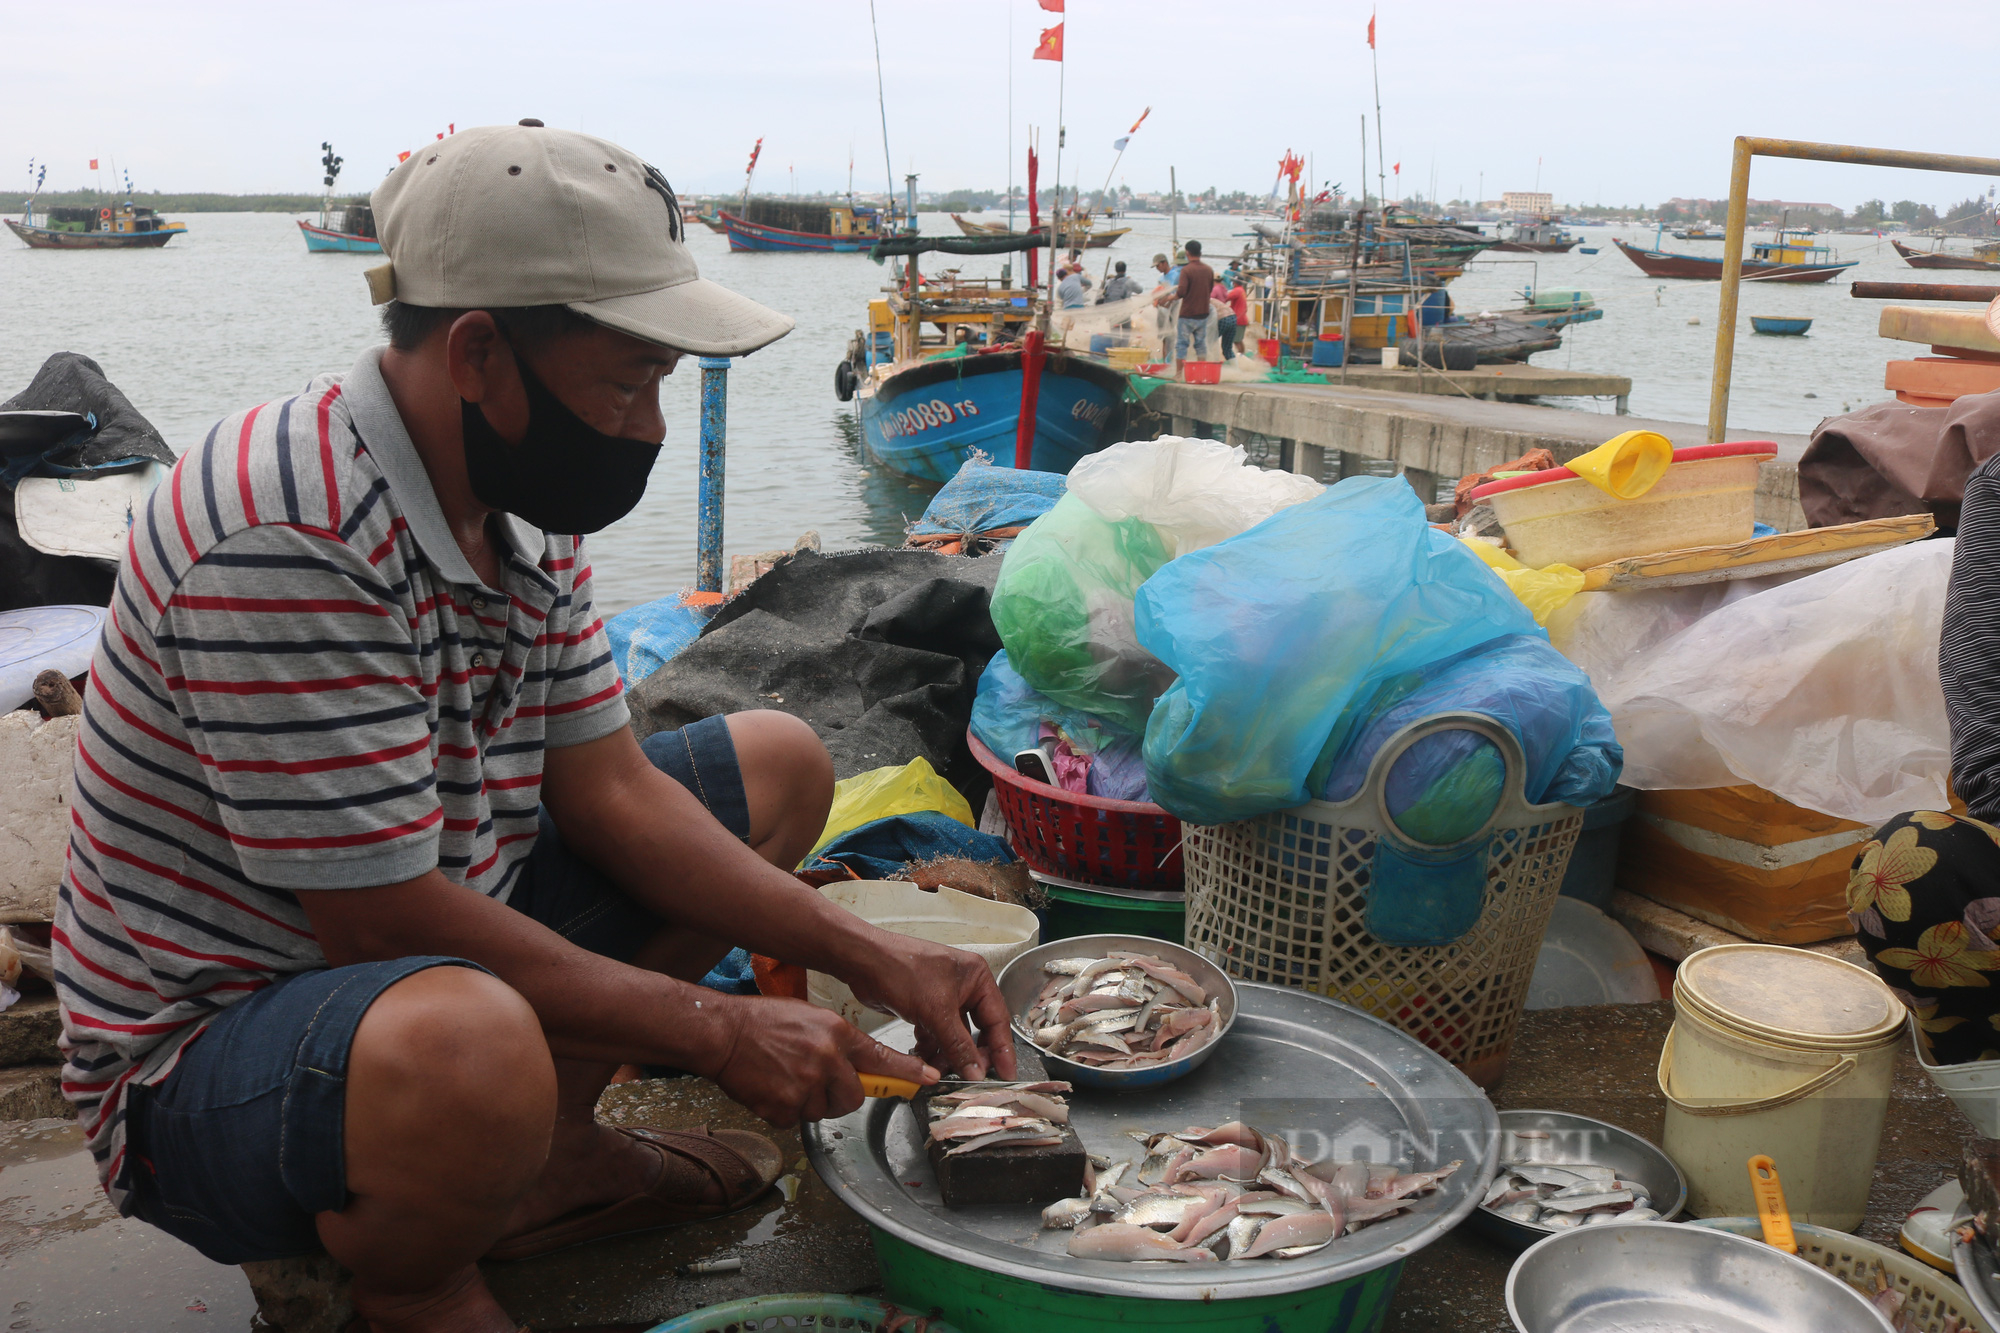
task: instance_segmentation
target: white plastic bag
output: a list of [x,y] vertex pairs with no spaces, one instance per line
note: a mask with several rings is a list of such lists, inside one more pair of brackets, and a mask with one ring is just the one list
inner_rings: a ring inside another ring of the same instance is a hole
[[[1652,594],[1610,594],[1656,598],[1652,606],[1632,604],[1582,635],[1573,624],[1558,646],[1590,672],[1625,748],[1624,783],[1644,789],[1688,789],[1754,783],[1806,809],[1874,825],[1911,809],[1945,809],[1950,768],[1950,739],[1938,669],[1938,647],[1954,542],[1929,539],[1741,595],[1722,591],[1697,600],[1698,588]],[[1722,604],[1662,636],[1655,632],[1709,600]]]
[[1247,465],[1244,449],[1213,440],[1166,436],[1154,440],[1115,444],[1078,462],[1069,473],[1068,489],[1109,522],[1135,518],[1156,526],[1171,556],[1179,556],[1241,534],[1283,508],[1314,498],[1325,488],[1309,477]]

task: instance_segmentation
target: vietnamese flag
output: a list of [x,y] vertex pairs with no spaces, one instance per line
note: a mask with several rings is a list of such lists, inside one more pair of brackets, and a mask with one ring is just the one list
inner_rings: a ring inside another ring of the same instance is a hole
[[1039,0],[1040,7],[1046,11],[1060,13],[1065,12],[1065,0]]
[[1367,28],[1367,43],[1371,50],[1376,48],[1376,16],[1372,11]]
[[95,171],[99,169],[99,160],[94,158],[89,160],[89,169]]
[[1059,23],[1053,27],[1042,32],[1032,58],[1039,60],[1051,60],[1059,62],[1063,60],[1063,24]]

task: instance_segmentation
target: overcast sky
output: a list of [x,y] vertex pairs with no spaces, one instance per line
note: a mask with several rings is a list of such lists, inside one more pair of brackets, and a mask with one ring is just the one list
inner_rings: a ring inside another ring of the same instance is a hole
[[[0,55],[7,105],[0,117],[0,191],[19,191],[29,157],[50,163],[48,188],[88,186],[91,156],[130,172],[137,189],[299,192],[317,189],[319,142],[330,138],[347,161],[342,187],[364,189],[438,130],[531,117],[618,140],[654,162],[688,192],[738,189],[751,142],[764,136],[757,188],[844,189],[851,149],[857,188],[879,191],[886,173],[867,0],[460,2],[345,0],[336,5],[103,0],[85,5],[0,0]],[[1436,180],[1442,197],[1531,189],[1536,178],[1562,202],[1629,204],[1726,193],[1731,136],[1743,133],[2000,157],[2000,0],[1937,0],[1919,7],[1849,0],[1801,6],[1609,0],[1383,0],[1378,29],[1385,144],[1406,189]],[[1010,77],[1016,159],[1030,125],[1043,126],[1044,184],[1054,161],[1058,66],[1028,59],[1042,27],[1067,17],[1066,181],[1100,186],[1112,164],[1111,144],[1149,104],[1154,109],[1117,172],[1135,190],[1164,189],[1172,165],[1184,189],[1268,189],[1284,150],[1310,154],[1317,179],[1357,185],[1363,112],[1374,175],[1374,101],[1365,29],[1371,5],[1350,0],[1257,0],[1236,5],[1166,0],[1070,0],[1068,16],[1047,15],[1033,0],[876,0],[893,169],[921,173],[921,189],[997,188],[1007,182]],[[1872,195],[1946,205],[1994,182],[1953,176],[1759,160],[1752,195],[1852,205]]]

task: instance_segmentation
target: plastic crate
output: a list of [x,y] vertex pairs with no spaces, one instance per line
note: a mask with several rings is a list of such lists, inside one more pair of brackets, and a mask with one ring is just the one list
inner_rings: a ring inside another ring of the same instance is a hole
[[1199,385],[1212,385],[1220,383],[1222,362],[1188,361],[1183,363],[1183,378],[1185,383]]
[[1014,850],[1035,870],[1067,880],[1158,891],[1178,891],[1183,885],[1182,827],[1178,819],[1153,803],[1114,800],[1067,791],[1023,776],[1004,764],[968,730],[967,741],[972,755],[991,776],[1000,809],[1007,821]]

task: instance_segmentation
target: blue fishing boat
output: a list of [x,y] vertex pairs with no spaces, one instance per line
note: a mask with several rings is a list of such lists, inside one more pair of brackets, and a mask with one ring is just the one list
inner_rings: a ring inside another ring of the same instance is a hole
[[[954,476],[974,448],[1003,463],[1013,462],[1023,383],[1021,348],[1009,346],[989,351],[943,356],[895,371],[859,386],[859,412],[866,448],[886,468],[916,479],[943,482]],[[1066,474],[1078,460],[1115,442],[1122,419],[1126,377],[1104,364],[1055,351],[1045,359],[1039,382],[1035,436],[1030,465],[1034,470]]]
[[1798,318],[1763,316],[1751,316],[1751,323],[1754,331],[1761,334],[1798,336],[1806,334],[1813,322],[1811,318]]
[[329,215],[323,213],[320,225],[299,218],[297,222],[309,252],[332,252],[382,254],[382,246],[375,232],[372,210],[366,204],[354,204],[340,211],[337,226],[328,226]]

